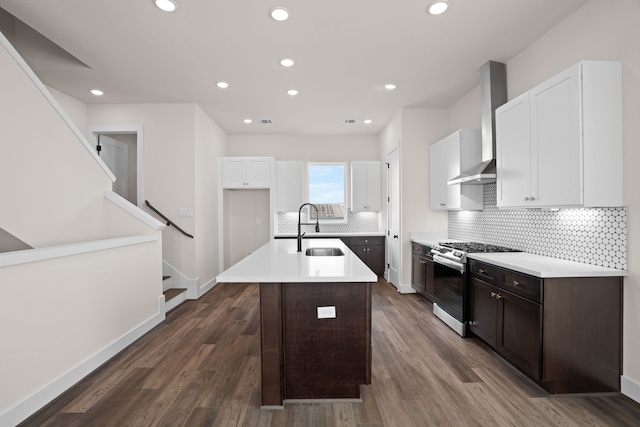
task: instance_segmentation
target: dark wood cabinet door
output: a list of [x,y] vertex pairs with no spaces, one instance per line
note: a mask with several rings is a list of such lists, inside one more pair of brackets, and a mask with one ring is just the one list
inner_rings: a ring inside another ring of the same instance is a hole
[[370,269],[379,276],[383,276],[385,268],[385,249],[384,245],[373,245],[367,247],[367,260],[366,262]]
[[434,302],[434,262],[426,258],[426,264],[425,262],[426,269],[425,274],[426,274],[425,278],[425,282],[424,295],[429,301]]
[[425,291],[426,269],[426,264],[424,259],[418,255],[412,255],[412,285],[418,294],[423,294]]
[[495,296],[498,294],[498,288],[471,276],[469,290],[469,330],[494,348],[496,348],[496,339],[498,308],[497,310],[498,301]]
[[541,379],[541,337],[542,306],[538,304],[501,289],[499,293],[498,306],[498,321],[496,350],[506,359],[536,380]]

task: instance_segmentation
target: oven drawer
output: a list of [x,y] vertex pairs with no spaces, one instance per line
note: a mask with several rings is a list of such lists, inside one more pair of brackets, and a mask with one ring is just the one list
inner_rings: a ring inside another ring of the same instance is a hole
[[538,303],[542,303],[542,279],[505,269],[499,269],[499,280],[498,284],[499,287]]
[[476,260],[469,260],[469,271],[472,276],[477,278],[483,281],[491,284],[495,284],[495,279],[498,274],[497,268],[493,265],[484,263]]

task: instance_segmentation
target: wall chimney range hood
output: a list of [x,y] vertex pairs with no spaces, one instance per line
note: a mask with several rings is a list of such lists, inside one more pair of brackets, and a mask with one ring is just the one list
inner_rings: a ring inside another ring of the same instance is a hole
[[495,109],[507,102],[506,68],[505,64],[493,61],[488,61],[480,68],[481,84],[481,107],[482,141],[482,162],[461,173],[447,182],[449,185],[460,184],[484,184],[496,181],[496,166],[495,153],[496,149],[495,122]]

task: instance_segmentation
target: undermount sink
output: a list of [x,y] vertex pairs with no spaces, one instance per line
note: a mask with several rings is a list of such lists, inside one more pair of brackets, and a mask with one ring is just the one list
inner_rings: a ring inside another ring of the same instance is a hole
[[308,248],[305,253],[308,256],[344,256],[344,252],[339,248]]

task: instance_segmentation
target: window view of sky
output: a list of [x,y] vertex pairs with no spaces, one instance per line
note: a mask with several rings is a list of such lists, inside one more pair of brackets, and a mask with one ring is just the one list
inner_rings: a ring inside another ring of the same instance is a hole
[[309,165],[309,201],[312,203],[329,203],[344,204],[345,200],[345,187],[344,183],[345,175],[345,169],[344,165]]

